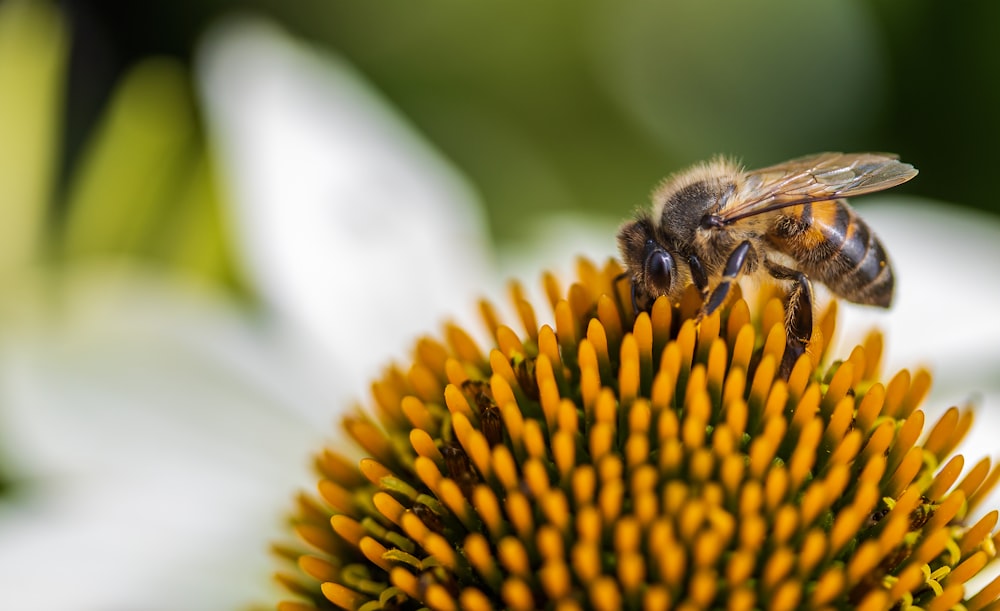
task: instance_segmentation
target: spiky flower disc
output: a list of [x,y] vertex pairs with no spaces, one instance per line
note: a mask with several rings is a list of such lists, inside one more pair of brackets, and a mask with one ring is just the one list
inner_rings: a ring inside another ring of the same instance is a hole
[[964,585],[995,557],[995,509],[974,522],[967,517],[1000,475],[986,459],[968,468],[952,451],[972,424],[971,411],[952,408],[928,428],[918,405],[930,386],[929,374],[900,372],[884,384],[876,381],[882,338],[874,334],[845,360],[821,369],[822,341],[833,333],[835,306],[823,316],[810,353],[800,358],[786,381],[775,376],[785,346],[781,303],[773,298],[754,313],[740,297],[696,325],[697,297],[673,307],[661,298],[650,312],[633,317],[617,263],[600,268],[581,260],[578,281],[564,294],[551,274],[544,282],[556,326],[540,325],[518,285],[511,291],[524,335],[501,324],[489,303],[481,307],[494,344],[484,353],[463,329],[449,325],[443,342],[421,339],[409,368],[394,368],[373,385],[375,418],[360,411],[342,423],[364,455],[359,462],[331,449],[318,456],[319,500],[302,495],[295,530],[312,551],[278,548],[299,570],[279,577],[302,600],[282,604],[282,610],[341,607],[349,609],[824,609],[981,609],[997,606],[1000,578],[971,596]]

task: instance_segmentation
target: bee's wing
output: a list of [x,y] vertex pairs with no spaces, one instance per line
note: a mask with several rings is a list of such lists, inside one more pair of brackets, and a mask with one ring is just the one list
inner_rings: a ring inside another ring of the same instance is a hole
[[913,178],[918,172],[912,165],[901,162],[895,157],[887,154],[869,153],[848,154],[828,152],[800,158],[745,173],[737,184],[735,192],[731,195],[718,213],[720,220],[727,223],[751,216],[790,206],[876,192],[896,186]]

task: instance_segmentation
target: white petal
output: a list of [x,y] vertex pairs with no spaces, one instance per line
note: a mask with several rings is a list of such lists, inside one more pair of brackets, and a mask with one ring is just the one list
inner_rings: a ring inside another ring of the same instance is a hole
[[[1000,299],[1000,284],[994,281],[996,274],[992,267],[1000,257],[1000,223],[990,216],[956,207],[912,198],[886,198],[873,205],[863,204],[857,208],[886,246],[896,273],[896,294],[890,311],[843,304],[839,327],[854,334],[843,332],[841,344],[857,341],[867,328],[878,326],[886,335],[885,372],[892,372],[902,368],[929,367],[935,377],[935,389],[929,403],[960,403],[977,394],[1000,389],[1000,382],[994,373],[1000,365],[1000,319],[995,312]],[[1000,404],[987,411],[1000,409]]]
[[230,23],[212,33],[200,57],[201,80],[224,171],[229,178],[239,239],[252,278],[267,302],[313,344],[322,347],[331,367],[356,380],[368,380],[383,366],[390,352],[397,352],[418,333],[434,330],[445,315],[469,308],[472,298],[493,275],[487,272],[484,223],[476,197],[465,183],[339,57],[318,52],[263,23],[243,20]]
[[296,414],[318,411],[303,404],[322,401],[305,381],[283,367],[281,352],[229,304],[219,298],[152,281],[88,274],[60,284],[56,301],[50,292],[18,299],[33,315],[18,317],[19,327],[6,329],[0,357],[0,411],[4,425],[0,446],[25,480],[21,495],[0,506],[0,569],[0,608],[63,609],[227,609],[268,598],[272,561],[267,554],[268,541],[276,538],[295,486],[308,485],[308,457],[332,428],[316,427]]
[[[926,432],[947,408],[972,403],[975,409],[975,424],[956,451],[964,455],[966,472],[983,457],[990,457],[995,465],[1000,456],[995,432],[1000,430],[1000,380],[995,373],[1000,369],[1000,319],[997,315],[1000,290],[993,267],[1000,258],[1000,222],[987,214],[921,200],[901,198],[887,199],[874,206],[859,207],[860,211],[882,240],[890,254],[897,278],[897,291],[892,308],[888,313],[852,306],[842,309],[841,326],[857,334],[854,338],[845,333],[844,343],[859,337],[868,326],[877,325],[886,334],[886,356],[883,369],[889,375],[902,368],[928,367],[934,376],[934,387],[921,408],[927,413]],[[976,511],[976,517],[1000,506],[1000,487],[989,494]],[[989,580],[983,576],[967,591],[974,592]],[[996,567],[984,572],[991,578],[997,575]]]

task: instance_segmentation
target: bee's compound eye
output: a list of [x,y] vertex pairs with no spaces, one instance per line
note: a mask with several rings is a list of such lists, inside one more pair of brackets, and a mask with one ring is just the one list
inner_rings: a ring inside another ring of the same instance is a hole
[[649,253],[645,262],[645,272],[649,281],[665,291],[669,288],[674,264],[672,256],[668,252],[658,249]]

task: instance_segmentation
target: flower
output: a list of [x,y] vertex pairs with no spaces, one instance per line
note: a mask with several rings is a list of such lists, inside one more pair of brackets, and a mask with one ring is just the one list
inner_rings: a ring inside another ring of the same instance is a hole
[[965,583],[996,557],[997,510],[971,518],[1000,475],[987,458],[968,468],[954,450],[973,423],[971,410],[952,408],[931,425],[918,407],[931,386],[927,371],[903,372],[879,382],[882,337],[874,332],[844,360],[828,362],[823,351],[835,328],[836,302],[822,315],[816,338],[785,380],[776,375],[785,347],[782,302],[762,290],[761,306],[753,309],[741,297],[699,322],[696,292],[674,307],[661,297],[649,313],[633,314],[617,262],[599,268],[583,258],[574,282],[565,293],[551,273],[543,279],[555,326],[541,324],[518,283],[510,291],[522,334],[501,323],[492,304],[480,304],[490,339],[485,352],[457,325],[446,326],[444,341],[420,339],[411,364],[393,367],[372,385],[373,413],[358,410],[341,423],[361,453],[329,448],[317,456],[319,498],[300,496],[294,529],[309,550],[279,545],[278,552],[299,567],[279,579],[310,603],[285,603],[284,611],[333,606],[354,609],[625,608],[733,608],[982,609],[1000,600],[1000,576],[977,593],[965,593]]
[[[477,201],[449,169],[350,70],[274,27],[235,23],[212,34],[198,55],[210,145],[205,152],[182,68],[160,59],[145,60],[124,77],[94,135],[70,164],[67,183],[57,189],[58,146],[68,35],[56,11],[45,2],[0,2],[0,171],[5,219],[0,228],[0,465],[14,485],[0,490],[0,609],[231,609],[272,596],[266,542],[277,537],[288,488],[312,478],[303,473],[304,454],[321,443],[331,414],[405,339],[465,304],[470,286],[481,292],[498,273],[477,263],[490,257],[485,240],[475,239]],[[935,217],[913,217],[916,229],[935,235],[899,261],[901,281],[920,278],[935,263],[974,272],[973,262],[993,260],[1000,230],[995,222],[977,218],[975,239],[953,228],[956,214],[935,202]],[[584,247],[604,258],[613,246],[613,222],[569,245],[563,241],[580,217],[569,216],[516,250],[520,262],[560,262]],[[982,309],[994,302],[991,283],[970,282],[951,272],[936,279],[938,289]],[[394,213],[391,203],[408,202],[421,193],[421,231],[412,231],[408,214],[383,215],[379,234],[343,229],[369,226],[370,207],[337,205],[362,201]],[[933,356],[944,331],[899,360]],[[401,309],[395,296],[413,285],[424,292]],[[244,289],[236,298],[210,284],[221,278]],[[891,359],[894,338],[918,335],[903,325],[885,341]],[[979,326],[979,340],[988,345],[998,330]],[[248,86],[226,89],[214,84],[238,77]],[[981,388],[991,377],[974,376],[963,388]],[[980,310],[965,308],[962,316],[978,320]],[[894,256],[910,228],[891,243]],[[992,447],[992,439],[969,454],[977,456]],[[371,283],[369,269],[389,282]],[[951,320],[935,311],[933,321]]]

